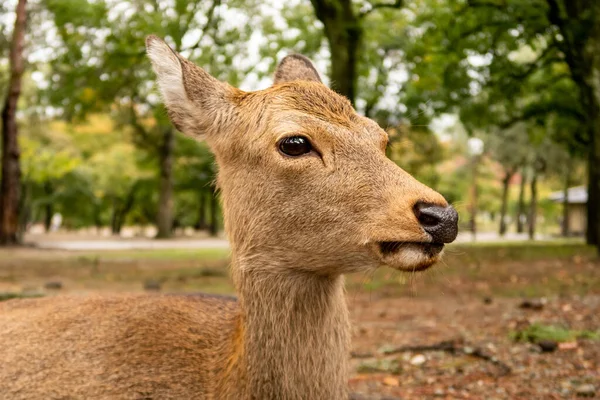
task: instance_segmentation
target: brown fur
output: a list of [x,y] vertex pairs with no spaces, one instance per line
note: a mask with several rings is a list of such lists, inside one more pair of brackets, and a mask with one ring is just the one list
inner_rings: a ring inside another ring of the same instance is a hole
[[[219,166],[218,183],[222,193],[226,229],[232,246],[232,275],[240,300],[234,301],[205,296],[129,295],[54,298],[7,302],[0,305],[0,398],[23,399],[346,399],[347,360],[349,345],[349,326],[342,274],[370,270],[385,264],[404,271],[427,267],[439,259],[409,244],[392,254],[382,254],[378,241],[428,242],[432,239],[423,231],[412,210],[417,201],[447,205],[442,196],[413,179],[384,156],[387,134],[371,121],[356,114],[348,101],[324,86],[310,62],[300,57],[287,58],[277,72],[274,87],[248,94],[219,81],[170,50],[159,38],[149,37],[148,48],[172,122],[187,135],[205,138],[215,154]],[[294,159],[279,152],[277,142],[288,135],[308,136],[316,151]]]

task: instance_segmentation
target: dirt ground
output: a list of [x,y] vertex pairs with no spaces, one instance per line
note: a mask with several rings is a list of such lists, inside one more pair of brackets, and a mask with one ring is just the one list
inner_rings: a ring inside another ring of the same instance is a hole
[[[351,308],[356,322],[353,341],[354,355],[352,366],[355,373],[350,382],[351,388],[368,399],[384,395],[392,398],[413,399],[437,398],[456,399],[559,399],[576,397],[578,391],[587,390],[586,394],[593,397],[600,378],[600,347],[597,341],[579,339],[551,353],[542,353],[538,345],[527,343],[515,343],[509,336],[517,327],[535,322],[568,326],[574,329],[597,329],[600,325],[600,296],[570,296],[550,300],[541,311],[523,310],[518,307],[520,301],[515,299],[496,299],[489,304],[471,299],[442,297],[423,299],[377,298],[361,296],[354,300]],[[450,340],[460,350],[454,353],[443,351],[412,351],[386,356],[380,353],[387,348],[402,346],[432,345]],[[510,372],[490,361],[468,354],[475,349],[485,355],[495,358],[508,367]],[[382,368],[384,372],[366,372],[373,368]],[[376,358],[358,358],[372,355]]]
[[[600,262],[593,260],[592,251],[582,246],[482,247],[450,248],[445,263],[420,275],[408,275],[388,270],[380,270],[373,276],[348,276],[348,300],[353,322],[352,374],[350,386],[354,399],[548,399],[599,398],[600,391]],[[233,290],[227,275],[227,253],[222,251],[130,252],[96,254],[33,250],[0,251],[0,294],[30,295],[75,292],[160,290],[166,292],[187,292],[202,291],[227,293]],[[522,334],[519,341],[519,332],[532,332],[535,327],[552,330],[545,342],[533,334]]]

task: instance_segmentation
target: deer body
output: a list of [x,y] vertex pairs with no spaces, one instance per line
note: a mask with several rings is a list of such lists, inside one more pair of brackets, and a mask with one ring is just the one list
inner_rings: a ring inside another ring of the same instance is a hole
[[[325,398],[340,399],[345,397],[345,363],[348,352],[348,323],[341,278],[335,281],[314,283],[323,290],[320,296],[305,286],[304,293],[271,293],[270,299],[254,298],[248,302],[262,302],[257,313],[244,312],[239,301],[214,297],[162,295],[125,295],[36,299],[0,304],[0,353],[3,357],[0,372],[0,398],[17,399],[281,399]],[[266,278],[264,284],[279,284]],[[81,316],[103,316],[92,320]],[[295,313],[292,309],[300,306],[303,310]],[[45,320],[44,327],[35,323]]]
[[207,296],[129,295],[48,298],[0,303],[0,398],[15,399],[329,399],[345,399],[350,332],[342,275],[387,265],[399,270],[414,271],[427,268],[439,259],[443,245],[456,237],[457,215],[442,196],[418,182],[385,157],[387,134],[373,122],[356,114],[349,102],[323,85],[311,62],[301,56],[287,56],[278,67],[273,88],[248,94],[218,81],[173,51],[158,38],[149,37],[147,46],[172,123],[181,131],[193,137],[203,137],[214,152],[219,169],[218,184],[222,194],[225,223],[232,249],[231,272],[238,296],[238,301]]

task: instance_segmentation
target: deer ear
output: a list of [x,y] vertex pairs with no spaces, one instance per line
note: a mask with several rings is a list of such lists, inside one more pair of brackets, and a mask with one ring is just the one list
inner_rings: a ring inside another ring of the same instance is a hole
[[236,90],[225,83],[219,81],[197,66],[172,50],[163,40],[152,35],[147,37],[146,42],[147,53],[157,76],[157,82],[170,118],[172,122],[178,130],[190,136],[198,137],[204,134],[209,135],[220,128],[223,116],[229,115],[234,106],[233,100]]
[[307,81],[322,82],[318,73],[312,62],[305,56],[298,54],[294,54],[284,57],[279,64],[275,72],[274,84],[300,80],[301,81]]

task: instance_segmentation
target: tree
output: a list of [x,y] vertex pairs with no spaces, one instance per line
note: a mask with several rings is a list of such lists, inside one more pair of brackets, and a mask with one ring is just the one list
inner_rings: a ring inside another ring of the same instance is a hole
[[520,175],[519,193],[517,209],[516,214],[516,229],[517,233],[524,233],[524,218],[526,218],[525,203],[525,195],[527,175],[527,167],[522,165]]
[[502,196],[500,214],[499,232],[500,236],[504,236],[507,230],[506,216],[508,208],[508,203],[510,183],[519,170],[526,162],[529,143],[527,128],[526,124],[521,123],[509,129],[501,130],[497,129],[490,134],[486,141],[486,147],[491,157],[501,165],[503,169],[502,186]]
[[429,0],[411,3],[411,8],[419,16],[412,29],[412,40],[406,55],[412,77],[435,76],[426,91],[418,87],[419,79],[410,80],[412,88],[407,88],[408,97],[437,113],[450,110],[460,110],[461,117],[482,118],[505,129],[520,120],[544,125],[555,114],[582,122],[585,129],[571,131],[571,140],[585,144],[588,149],[589,189],[590,199],[588,203],[588,242],[598,244],[598,231],[600,227],[600,144],[600,94],[600,82],[596,77],[600,68],[600,3],[581,0],[537,0],[524,2],[519,0],[498,1],[494,0]]
[[[44,224],[47,232],[50,226],[51,219],[55,212],[58,195],[65,177],[81,166],[82,160],[79,149],[75,147],[70,137],[63,131],[55,130],[50,126],[39,121],[28,121],[23,130],[20,140],[22,150],[21,159],[23,198],[21,204],[34,215],[40,207],[44,209]],[[21,219],[24,228],[29,221],[30,216],[24,215]]]
[[416,126],[398,125],[387,129],[390,140],[387,153],[389,158],[393,161],[398,163],[408,172],[427,185],[434,187],[439,183],[440,177],[436,167],[445,159],[445,151],[435,134],[428,127]]
[[311,0],[316,17],[323,25],[324,34],[327,39],[329,46],[331,64],[330,77],[332,88],[349,99],[354,105],[357,94],[357,81],[359,74],[359,65],[364,35],[363,20],[374,11],[385,8],[401,8],[404,0],[396,0],[392,3],[366,3],[363,10],[359,10],[352,0]]
[[[176,149],[176,134],[153,88],[155,77],[145,56],[144,37],[150,32],[165,38],[176,51],[203,65],[215,76],[237,85],[243,71],[232,68],[233,61],[243,60],[247,51],[243,45],[251,31],[251,25],[243,25],[243,21],[236,20],[227,25],[218,23],[226,16],[227,10],[248,5],[241,2],[214,0],[210,2],[177,0],[171,3],[146,0],[119,2],[113,0],[97,1],[78,0],[78,8],[70,0],[46,0],[60,34],[63,49],[52,62],[53,78],[47,94],[50,103],[61,107],[64,117],[69,119],[84,117],[90,112],[100,111],[111,112],[116,120],[133,131],[136,146],[149,153],[156,162],[158,202],[155,221],[158,228],[158,238],[171,236],[173,221],[173,168]],[[119,7],[111,11],[117,16],[109,19],[108,10],[118,2]]]
[[21,93],[21,81],[25,66],[25,61],[23,56],[27,16],[26,5],[26,0],[19,0],[16,9],[16,15],[9,55],[10,65],[10,75],[5,103],[2,112],[2,179],[0,189],[0,245],[18,244],[20,240],[18,233],[19,221],[19,208],[21,181],[21,174],[19,160],[18,129],[16,117],[18,101]]
[[583,0],[546,0],[548,21],[556,30],[554,45],[562,52],[565,61],[569,67],[571,78],[578,86],[589,142],[588,182],[587,231],[587,239],[589,244],[596,244],[600,254],[600,80],[598,76],[600,72],[600,3]]

